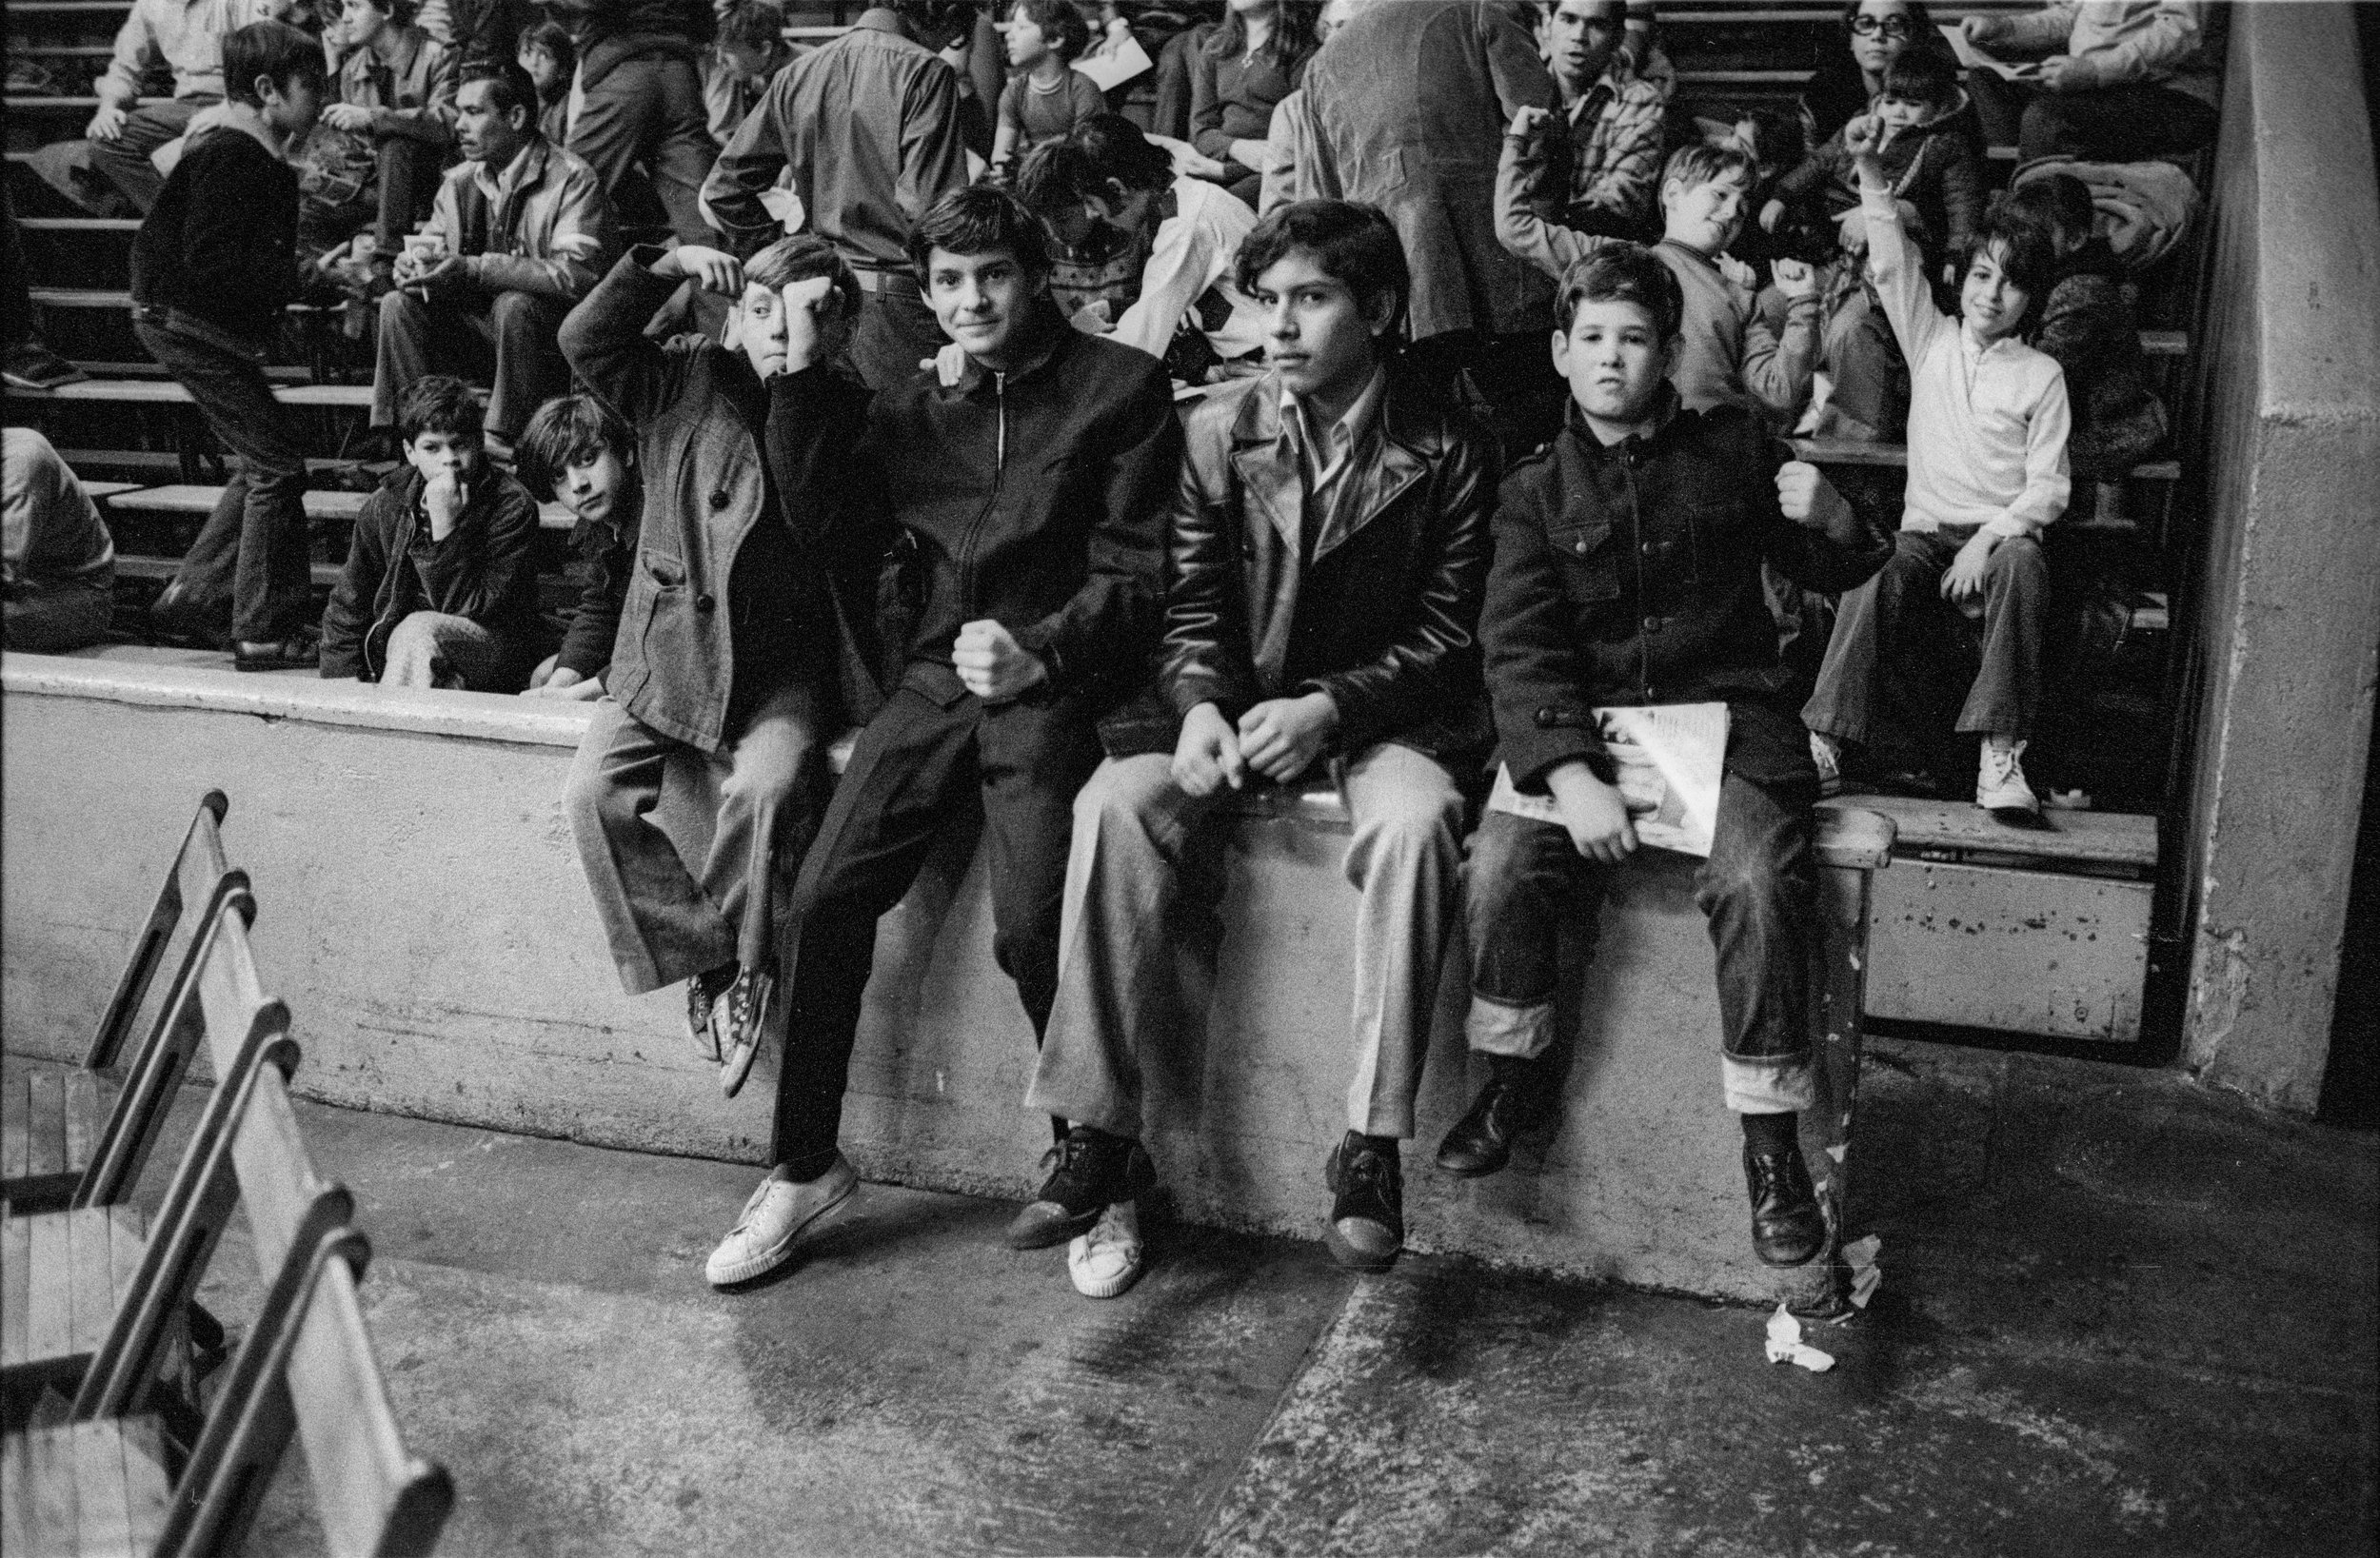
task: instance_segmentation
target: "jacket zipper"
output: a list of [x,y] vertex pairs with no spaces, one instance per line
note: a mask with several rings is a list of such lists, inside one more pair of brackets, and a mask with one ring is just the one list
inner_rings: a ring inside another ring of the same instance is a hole
[[996,434],[994,481],[986,501],[962,536],[960,550],[961,606],[969,621],[975,617],[974,584],[975,543],[984,523],[998,503],[1004,466],[1005,418],[1004,407],[1004,373],[996,371]]
[[1646,539],[1641,501],[1635,478],[1634,463],[1624,451],[1620,463],[1631,503],[1634,562],[1638,582],[1636,637],[1639,648],[1639,691],[1644,702],[1651,703],[1649,635],[1644,624],[1649,615],[1649,589],[1644,563]]

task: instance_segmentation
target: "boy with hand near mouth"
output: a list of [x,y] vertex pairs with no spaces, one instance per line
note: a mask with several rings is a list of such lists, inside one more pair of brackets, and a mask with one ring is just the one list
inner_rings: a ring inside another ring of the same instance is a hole
[[[722,1091],[739,1091],[775,1010],[792,878],[815,832],[827,783],[825,750],[840,723],[836,673],[844,651],[831,562],[852,531],[865,532],[866,490],[853,472],[867,394],[831,369],[859,307],[858,285],[831,247],[812,234],[773,243],[746,264],[704,247],[632,248],[562,325],[561,347],[577,376],[639,432],[642,507],[607,672],[565,797],[574,834],[623,983],[633,995],[685,981],[688,1030],[700,1053],[722,1061]],[[650,818],[670,754],[690,750],[710,766],[721,798],[699,880]],[[616,453],[583,433],[570,438],[563,471],[539,463],[584,517],[623,524],[624,474]],[[655,312],[687,278],[732,300],[720,342],[683,337],[663,345],[643,333]],[[771,427],[802,458],[780,464],[764,458]],[[597,513],[592,489],[599,475],[607,491]]]
[[[1754,306],[1754,272],[1723,253],[1744,227],[1758,171],[1750,155],[1735,146],[1684,146],[1670,156],[1658,190],[1665,235],[1651,250],[1676,276],[1685,304],[1673,377],[1685,405],[1697,411],[1727,404],[1747,405],[1779,427],[1792,425],[1807,402],[1819,348],[1819,279],[1811,266],[1789,258],[1773,265],[1775,286],[1787,302],[1783,329],[1774,331]],[[1560,226],[1543,184],[1550,111],[1526,108],[1517,110],[1504,138],[1496,187],[1496,230],[1502,247],[1559,280],[1578,261],[1617,240]]]
[[1577,413],[1545,453],[1516,467],[1499,491],[1482,635],[1502,766],[1522,795],[1551,795],[1558,823],[1491,808],[1475,835],[1464,881],[1474,966],[1467,1042],[1491,1067],[1486,1086],[1439,1148],[1438,1166],[1465,1177],[1504,1168],[1514,1136],[1545,1116],[1561,921],[1599,903],[1605,878],[1638,843],[1594,717],[1597,707],[1724,701],[1730,720],[1713,846],[1696,886],[1716,953],[1725,1104],[1742,1119],[1755,1254],[1769,1265],[1800,1265],[1821,1249],[1825,1225],[1795,1134],[1796,1112],[1814,1103],[1806,996],[1817,906],[1812,811],[1818,790],[1763,590],[1763,563],[1812,590],[1845,589],[1875,570],[1884,547],[1813,466],[1797,463],[1741,407],[1692,410],[1665,381],[1680,349],[1684,301],[1671,267],[1642,247],[1616,244],[1578,263],[1561,284],[1552,349]]
[[511,693],[520,687],[538,634],[537,579],[530,549],[538,530],[537,504],[526,488],[485,460],[480,404],[470,386],[453,377],[431,375],[415,382],[399,406],[399,430],[407,469],[370,495],[357,518],[347,560],[321,621],[320,669],[325,678],[346,677],[389,684]]
[[1838,783],[1843,744],[1869,740],[1880,665],[1889,661],[1930,595],[1981,621],[1982,662],[1955,727],[1982,738],[1974,802],[2012,823],[2038,823],[2039,805],[2020,762],[2037,710],[2048,576],[2038,536],[2067,506],[2071,484],[2067,455],[2072,411],[2057,362],[2017,338],[2055,272],[2053,244],[2038,224],[2020,216],[1994,222],[1967,263],[1956,318],[1938,312],[1876,153],[1881,128],[1871,116],[1845,128],[1860,178],[1872,281],[1911,373],[1906,499],[1894,556],[1874,579],[1844,597],[1814,694],[1802,714],[1823,781]]

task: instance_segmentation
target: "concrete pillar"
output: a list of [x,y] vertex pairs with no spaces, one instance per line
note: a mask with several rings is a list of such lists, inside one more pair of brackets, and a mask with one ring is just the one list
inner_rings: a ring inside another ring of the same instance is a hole
[[2318,1100],[2333,1008],[2380,652],[2380,207],[2353,22],[2345,5],[2233,6],[2223,133],[2216,166],[2210,300],[2199,341],[2200,393],[2183,449],[2202,459],[2207,506],[2185,644],[2197,725],[2180,838],[2191,937],[2183,1058],[2203,1079],[2291,1111],[2311,1112]]

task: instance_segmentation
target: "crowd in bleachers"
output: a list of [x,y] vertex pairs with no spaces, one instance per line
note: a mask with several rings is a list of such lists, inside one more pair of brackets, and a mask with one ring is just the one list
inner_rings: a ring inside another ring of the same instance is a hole
[[[1331,773],[1355,818],[1348,872],[1365,898],[1348,1138],[1331,1159],[1333,1249],[1364,1267],[1398,1249],[1400,1167],[1439,950],[1466,912],[1478,958],[1471,1036],[1494,1075],[1438,1156],[1451,1173],[1491,1173],[1539,1105],[1554,980],[1551,904],[1636,846],[1592,711],[1607,705],[1723,701],[1735,721],[1706,893],[1727,1013],[1727,1100],[1744,1116],[1757,1249],[1779,1264],[1810,1258],[1821,1232],[1797,1154],[1811,799],[1860,759],[1915,680],[1969,679],[1954,728],[1977,743],[1975,801],[2018,826],[2040,811],[2021,759],[2041,720],[2051,530],[2072,507],[2109,514],[2125,473],[2165,440],[2128,281],[2165,250],[2153,197],[2213,135],[2220,11],[2187,0],[2094,0],[1937,26],[1915,0],[1855,0],[1794,113],[1717,111],[1684,95],[1643,0],[1232,0],[1220,8],[894,0],[823,43],[793,43],[772,0],[137,0],[85,136],[39,164],[61,193],[143,213],[131,280],[139,341],[189,392],[235,471],[151,620],[254,668],[599,701],[569,803],[605,926],[631,991],[678,984],[731,1093],[763,1041],[783,1043],[776,1171],[712,1262],[722,1283],[764,1272],[850,1189],[834,1134],[873,931],[963,795],[987,816],[999,954],[1045,1042],[1032,1099],[1058,1123],[1052,1181],[1012,1234],[1022,1245],[1070,1240],[1085,1292],[1137,1271],[1138,1015],[1168,955],[1147,929],[1220,792]],[[307,297],[375,311],[371,423],[401,463],[366,504],[327,614],[308,587],[304,459],[262,366],[283,306]],[[10,435],[9,641],[57,645],[105,555],[55,459],[21,458]],[[648,820],[670,753],[710,762],[723,799],[711,856],[691,873]],[[559,650],[538,612],[531,547],[546,497],[577,515],[582,598]],[[1906,447],[1906,491],[1820,475],[1780,441],[1795,436]],[[32,340],[17,281],[9,326],[12,384],[70,376]],[[1507,790],[1463,864],[1464,795]],[[826,746],[844,724],[863,729],[842,781],[824,779]],[[1993,192],[1993,146],[2018,149],[2013,189]],[[161,65],[172,97],[136,97]]]

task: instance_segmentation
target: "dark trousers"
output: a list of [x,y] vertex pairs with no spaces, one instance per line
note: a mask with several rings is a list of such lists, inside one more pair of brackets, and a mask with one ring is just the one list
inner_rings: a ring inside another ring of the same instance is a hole
[[[1725,1079],[1731,1106],[1757,1113],[1800,1107],[1810,1049],[1809,979],[1817,910],[1813,815],[1815,779],[1758,783],[1731,769],[1723,778],[1711,855],[1696,874],[1696,902],[1706,917],[1715,952]],[[1472,1050],[1535,1059],[1548,1047],[1559,971],[1559,930],[1573,918],[1592,937],[1610,870],[1581,857],[1560,825],[1490,810],[1472,838],[1464,879],[1473,963],[1473,1009],[1466,1028]]]
[[1103,758],[1091,715],[1074,700],[1032,698],[992,707],[961,691],[939,699],[903,684],[860,734],[794,893],[795,950],[790,970],[788,1025],[775,1109],[773,1161],[789,1166],[797,1178],[815,1177],[835,1160],[849,1062],[881,917],[904,897],[944,828],[981,796],[997,962],[1016,987],[1039,1044],[1056,996],[1059,942],[1074,798]]
[[662,227],[689,245],[714,242],[699,209],[700,190],[716,159],[717,146],[710,138],[700,75],[692,62],[675,53],[654,53],[622,59],[587,89],[571,129],[567,149],[591,165],[628,237],[657,236]]
[[903,383],[918,373],[920,363],[934,356],[947,342],[932,311],[914,292],[877,291],[863,293],[862,306],[843,357],[846,364],[869,389],[878,391]]
[[186,387],[228,458],[233,472],[215,507],[183,560],[171,585],[190,620],[212,624],[228,614],[232,638],[261,644],[293,638],[313,621],[307,524],[303,503],[308,478],[304,451],[287,412],[274,400],[259,355],[243,355],[143,316],[133,325],[142,345]]
[[566,368],[558,353],[558,330],[570,306],[561,300],[521,291],[450,293],[426,303],[415,292],[392,289],[381,298],[373,391],[372,426],[395,426],[398,404],[410,385],[426,374],[438,371],[490,375],[492,388],[486,422],[487,431],[508,441],[517,439],[537,408],[566,383]]
[[94,578],[22,582],[9,586],[10,592],[0,602],[0,643],[11,650],[35,653],[61,653],[100,641],[108,635],[113,612],[112,570]]
[[163,187],[165,177],[157,172],[149,157],[157,148],[182,136],[199,110],[222,101],[217,94],[176,98],[165,103],[139,106],[130,109],[116,140],[89,142],[90,167],[119,190],[144,216],[150,210]]
[[[1964,538],[1904,530],[1896,536],[1894,554],[1875,577],[1843,595],[1815,688],[1803,712],[1803,723],[1814,731],[1858,743],[1871,741],[1878,704],[1915,701],[1916,685],[1894,689],[1879,685],[1889,676],[1913,684],[1942,661],[1941,646],[1953,641],[1954,606],[1940,598],[1939,585]],[[1954,726],[1961,733],[2029,738],[2037,716],[2048,583],[2046,563],[2038,542],[2020,536],[1999,541],[1986,565],[1981,623],[1981,664]]]
[[2050,92],[2005,82],[1990,71],[1974,70],[1968,74],[1969,87],[1993,144],[2016,143],[2023,162],[2046,156],[2068,156],[2089,161],[2130,162],[2194,151],[2211,144],[2219,130],[2219,112],[2204,101],[2170,88],[2143,83],[2078,92]]

